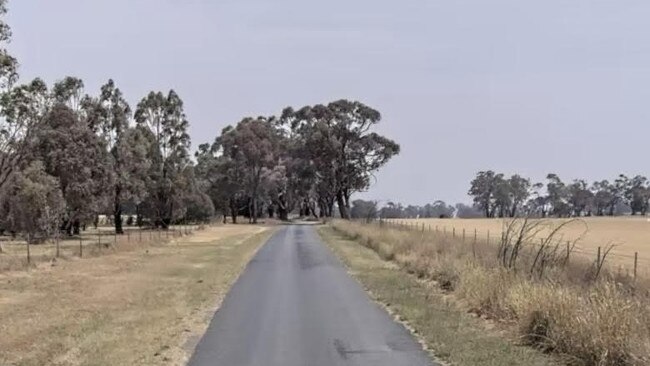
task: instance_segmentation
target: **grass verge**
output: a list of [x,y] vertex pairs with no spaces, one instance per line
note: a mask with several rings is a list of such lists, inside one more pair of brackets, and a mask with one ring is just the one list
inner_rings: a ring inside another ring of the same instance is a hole
[[209,227],[191,236],[171,240],[168,244],[81,260],[60,262],[56,267],[4,273],[0,277],[0,364],[21,365],[153,365],[184,364],[221,300],[246,264],[260,246],[271,235],[272,229],[245,225]]
[[489,366],[518,365],[526,366],[557,365],[556,361],[548,356],[530,348],[516,345],[497,334],[497,330],[486,328],[485,323],[462,311],[440,292],[432,288],[429,284],[402,270],[397,266],[384,260],[374,251],[345,236],[328,226],[323,226],[319,231],[324,240],[344,262],[353,276],[357,278],[377,301],[385,305],[410,325],[421,339],[433,352],[437,358],[458,366],[483,365]]
[[[499,241],[477,243],[421,231],[401,230],[383,225],[336,221],[330,224],[338,231],[378,253],[380,258],[395,263],[404,270],[444,290],[471,312],[493,320],[528,345],[561,356],[568,364],[597,366],[648,365],[650,361],[650,309],[648,305],[650,297],[647,283],[619,276],[600,267],[595,263],[583,262],[557,251],[558,246],[521,247],[515,251],[516,245],[526,241],[514,240],[506,232]],[[505,260],[519,254],[514,262]]]

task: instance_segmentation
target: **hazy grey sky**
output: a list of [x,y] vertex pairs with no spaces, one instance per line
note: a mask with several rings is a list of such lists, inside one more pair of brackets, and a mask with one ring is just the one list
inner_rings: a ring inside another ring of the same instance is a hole
[[176,89],[186,103],[193,145],[212,141],[221,128],[246,116],[278,114],[285,105],[299,106],[345,98],[358,99],[380,110],[384,117],[379,130],[402,144],[403,153],[377,175],[378,181],[365,196],[381,200],[392,199],[412,204],[435,200],[466,201],[469,181],[478,170],[491,169],[542,179],[551,170],[567,180],[577,177],[592,179],[613,177],[620,172],[650,174],[650,21],[650,3],[646,0],[488,0],[333,0],[321,1],[291,0],[10,0],[8,19],[15,36],[10,48],[19,59],[23,80],[40,76],[50,83],[67,75],[80,76],[93,93],[111,76],[134,104],[150,90]]

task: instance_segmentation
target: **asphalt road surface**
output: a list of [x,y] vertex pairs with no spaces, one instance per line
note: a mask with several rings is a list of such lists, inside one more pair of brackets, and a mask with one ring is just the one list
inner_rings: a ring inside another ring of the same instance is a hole
[[348,365],[361,366],[431,366],[432,362],[407,330],[370,299],[359,284],[348,275],[340,263],[322,242],[312,225],[291,225],[280,229],[258,252],[228,294],[197,347],[188,365],[195,366],[328,366]]

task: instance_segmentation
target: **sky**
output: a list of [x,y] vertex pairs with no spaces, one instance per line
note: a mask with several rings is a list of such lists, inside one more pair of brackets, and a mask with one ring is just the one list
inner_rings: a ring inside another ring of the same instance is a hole
[[359,197],[419,204],[441,199],[450,203],[471,201],[467,194],[470,180],[478,171],[490,169],[509,174],[517,173],[539,182],[551,171],[566,180],[615,178],[619,173],[650,175],[650,21],[650,3],[646,0],[445,0],[319,0],[9,0],[8,22],[15,34],[8,50],[19,59],[23,82],[38,76],[51,83],[70,74],[84,79],[87,93],[97,93],[100,86],[112,77],[133,106],[150,90],[176,90],[184,100],[193,146],[212,141],[222,128],[249,116],[278,114],[286,106],[298,107],[345,98],[362,101],[383,113],[377,130],[401,144],[402,153],[376,174],[372,187]]

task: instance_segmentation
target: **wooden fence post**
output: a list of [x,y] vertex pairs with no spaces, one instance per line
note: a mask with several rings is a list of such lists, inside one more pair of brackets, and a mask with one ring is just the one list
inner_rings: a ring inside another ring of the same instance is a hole
[[465,242],[466,235],[466,231],[465,228],[463,228],[462,233],[462,241]]
[[80,233],[79,240],[80,238],[79,243],[79,247],[80,251],[79,255],[81,259],[83,256],[83,239],[81,234]]
[[489,246],[490,240],[490,231],[488,228],[487,233],[487,243]]
[[635,252],[634,257],[634,278],[636,281],[637,276],[638,260],[638,252]]
[[601,247],[599,246],[597,250],[597,265],[600,266],[601,260]]

